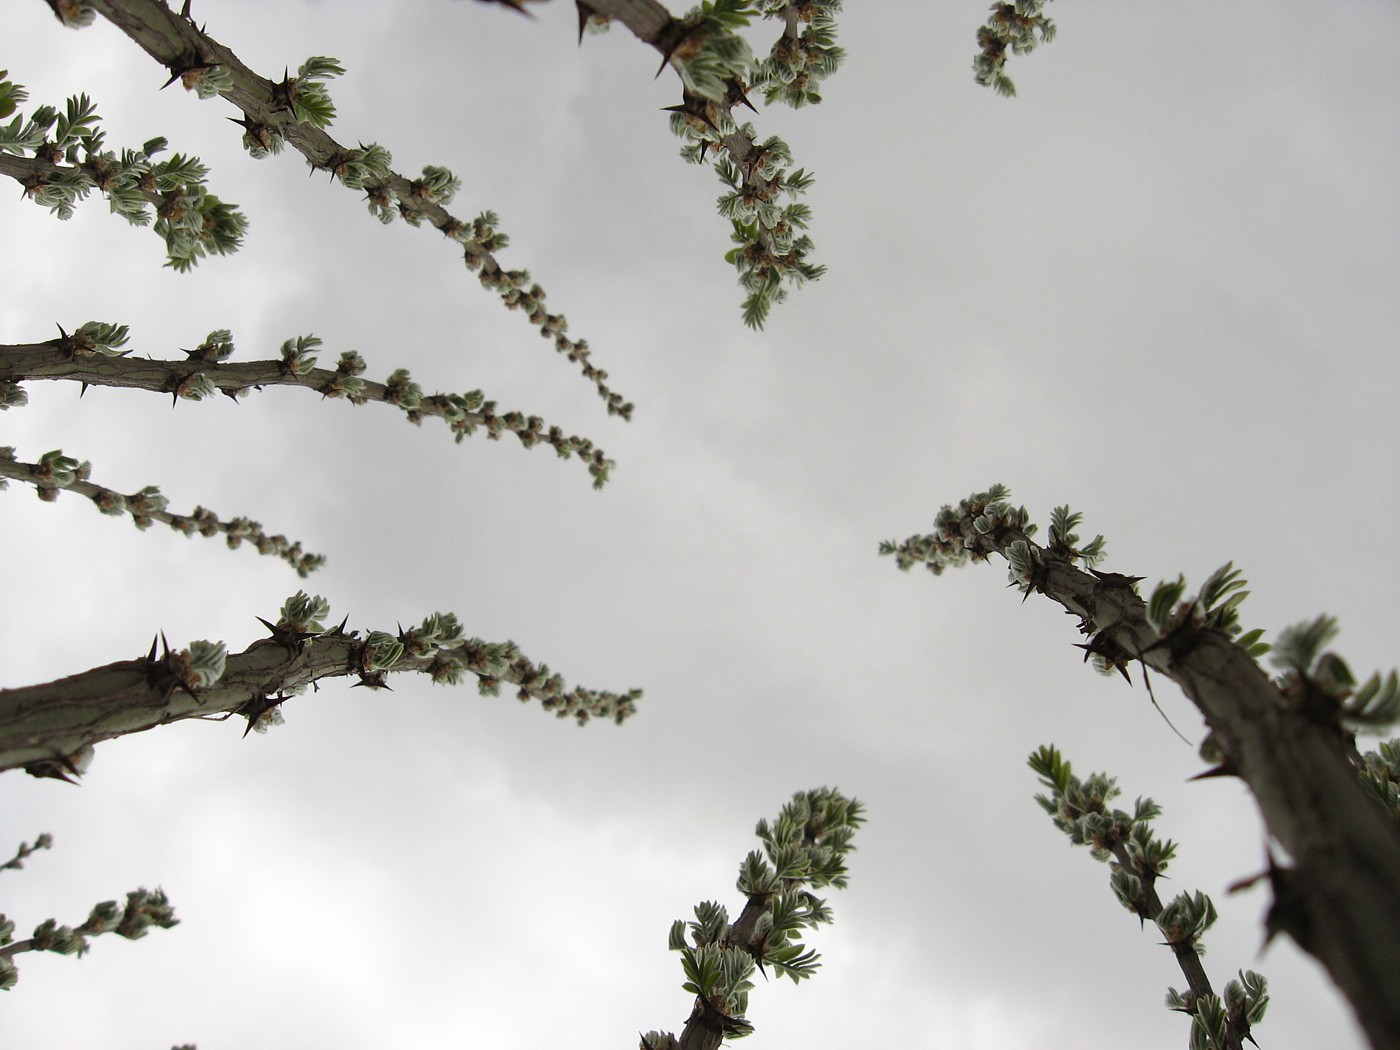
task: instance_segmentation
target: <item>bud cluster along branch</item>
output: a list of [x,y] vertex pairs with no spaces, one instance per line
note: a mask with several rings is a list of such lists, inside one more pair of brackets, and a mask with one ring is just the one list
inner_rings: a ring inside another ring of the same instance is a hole
[[1180,893],[1164,907],[1155,886],[1176,854],[1175,842],[1158,840],[1150,824],[1162,811],[1151,798],[1138,798],[1131,814],[1107,805],[1121,793],[1115,779],[1099,773],[1081,781],[1055,747],[1042,747],[1027,760],[1050,795],[1036,795],[1036,800],[1073,844],[1088,847],[1095,859],[1111,864],[1110,886],[1120,903],[1143,922],[1152,921],[1173,953],[1189,986],[1185,995],[1169,988],[1167,1007],[1192,1017],[1191,1050],[1241,1050],[1244,1040],[1252,1041],[1251,1026],[1261,1021],[1268,1003],[1267,983],[1261,975],[1248,970],[1226,984],[1223,998],[1215,994],[1201,962],[1201,938],[1217,917],[1214,905],[1204,893]]
[[1146,602],[1136,592],[1140,579],[1090,568],[1103,554],[1102,538],[1080,547],[1068,507],[1056,510],[1048,546],[1037,545],[1027,510],[1011,505],[1007,488],[996,486],[940,510],[932,533],[880,545],[904,570],[921,563],[934,572],[999,555],[1009,563],[1011,581],[1026,594],[1043,593],[1079,619],[1086,659],[1126,677],[1132,663],[1176,681],[1210,727],[1201,755],[1216,764],[1210,773],[1240,777],[1253,793],[1269,832],[1290,855],[1292,868],[1270,863],[1267,874],[1274,896],[1267,929],[1285,932],[1322,963],[1351,1003],[1373,1046],[1400,1046],[1400,1000],[1393,993],[1400,955],[1400,824],[1373,781],[1387,768],[1386,754],[1363,758],[1354,745],[1354,729],[1383,726],[1400,714],[1400,689],[1394,674],[1356,686],[1341,658],[1321,650],[1336,629],[1329,617],[1282,632],[1272,651],[1283,672],[1273,679],[1256,663],[1258,633],[1243,634],[1237,618],[1243,582],[1229,565],[1214,574],[1195,597],[1180,602],[1184,584],[1163,583]]
[[35,776],[74,779],[86,771],[96,743],[181,720],[244,717],[248,730],[262,731],[281,722],[280,705],[322,680],[349,676],[368,689],[389,688],[388,676],[416,671],[442,684],[459,684],[472,675],[482,696],[498,696],[502,686],[513,686],[520,701],[537,700],[544,709],[583,725],[598,717],[620,724],[634,713],[641,690],[615,693],[568,686],[560,675],[526,657],[514,642],[492,643],[466,637],[453,614],[432,614],[415,628],[359,633],[340,626],[326,629],[329,606],[325,599],[300,592],[286,601],[276,622],[261,621],[271,634],[240,653],[228,654],[222,642],[197,641],[178,652],[154,641],[146,657],[113,663],[49,683],[0,691],[0,771],[22,767]]
[[326,172],[349,188],[365,192],[370,212],[386,224],[398,216],[415,226],[429,224],[462,247],[466,264],[510,309],[522,309],[529,321],[594,384],[609,413],[631,418],[632,406],[607,384],[608,373],[592,365],[588,343],[566,336],[567,319],[546,310],[544,291],[525,270],[505,270],[494,255],[509,242],[493,212],[484,212],[468,223],[445,210],[461,183],[448,169],[428,165],[420,178],[410,179],[391,169],[391,154],[378,144],[347,148],[323,130],[336,116],[325,82],[345,71],[332,58],[312,57],[300,66],[297,74],[275,83],[256,74],[188,17],[188,4],[178,13],[157,0],[48,0],[63,24],[74,27],[89,24],[98,12],[171,72],[169,83],[177,81],[203,99],[222,95],[242,112],[243,144],[255,158],[279,152],[287,143],[303,155],[313,169]]
[[22,870],[23,862],[36,852],[52,848],[52,836],[47,833],[41,833],[36,839],[32,846],[26,842],[21,842],[15,856],[0,867],[0,871],[5,870]]
[[[68,98],[64,111],[41,105],[27,118],[16,115],[9,125],[0,125],[0,174],[18,181],[25,196],[46,207],[62,221],[73,217],[75,205],[95,189],[107,197],[111,210],[135,226],[150,226],[166,242],[167,265],[181,272],[189,270],[206,254],[229,254],[239,249],[248,224],[240,211],[205,190],[207,170],[198,158],[175,154],[162,162],[152,159],[169,145],[163,137],[147,141],[139,150],[125,149],[119,155],[103,149],[105,139],[94,104],[85,94]],[[28,96],[26,89],[7,79],[7,70],[0,70],[0,120],[10,116]]]
[[846,860],[856,828],[863,822],[863,805],[833,789],[823,788],[795,794],[773,823],[760,819],[755,831],[765,848],[749,853],[740,866],[737,888],[747,899],[738,919],[731,924],[725,907],[709,900],[694,907],[695,920],[675,920],[669,933],[669,947],[680,954],[685,977],[684,990],[697,996],[680,1039],[669,1032],[651,1031],[641,1036],[640,1050],[717,1050],[723,1041],[752,1033],[753,1025],[744,1017],[755,966],[766,976],[768,967],[798,983],[819,969],[819,956],[801,942],[802,931],[833,921],[830,908],[810,891],[828,886],[847,887]]
[[[811,220],[810,208],[796,200],[814,181],[802,168],[791,169],[791,150],[776,136],[760,142],[754,125],[736,120],[735,109],[742,105],[757,113],[747,94],[760,89],[767,103],[781,102],[794,107],[820,103],[819,83],[837,68],[845,54],[835,43],[835,18],[842,0],[707,0],[678,20],[654,0],[577,0],[581,41],[586,28],[601,29],[616,19],[663,56],[662,69],[670,64],[682,81],[682,102],[669,108],[672,131],[686,141],[681,154],[691,164],[711,160],[725,188],[717,203],[722,216],[730,220],[734,248],[726,256],[746,293],[742,316],[749,327],[761,328],[773,305],[785,300],[789,287],[819,278],[826,269],[806,261],[814,246],[805,232]],[[759,60],[738,32],[756,15],[779,22],[783,29],[767,56]]]
[[243,517],[222,521],[214,511],[198,506],[187,516],[167,511],[168,501],[156,486],[146,486],[134,493],[124,494],[90,481],[91,463],[63,455],[62,450],[52,450],[44,454],[36,464],[17,460],[12,446],[0,446],[0,489],[6,488],[10,479],[33,485],[40,500],[52,502],[64,491],[88,498],[104,514],[114,516],[129,515],[137,528],[145,530],[154,522],[159,522],[184,535],[224,536],[230,549],[237,549],[246,541],[260,553],[285,560],[303,579],[325,563],[324,555],[305,553],[300,542],[294,542],[279,534],[268,535],[259,522]]
[[542,418],[515,411],[502,412],[477,389],[463,394],[426,394],[405,369],[396,370],[382,383],[362,378],[367,365],[355,350],[342,353],[334,370],[315,367],[321,340],[312,334],[284,341],[278,360],[229,362],[235,346],[228,330],[214,330],[181,361],[135,358],[120,349],[129,340],[126,326],[87,321],[70,335],[60,328],[60,336],[38,344],[0,345],[0,410],[25,404],[24,380],[67,380],[89,385],[139,389],[171,395],[173,404],[181,399],[200,401],[220,392],[235,400],[253,390],[271,386],[300,387],[359,405],[374,401],[399,408],[414,425],[429,417],[442,418],[459,442],[481,429],[493,441],[510,432],[527,448],[549,444],[562,459],[579,457],[600,489],[607,481],[614,464],[592,441],[546,425]]
[[1056,27],[1052,20],[1043,13],[1048,0],[1016,0],[993,3],[987,23],[977,31],[977,41],[980,51],[974,59],[973,67],[976,83],[993,88],[999,94],[1013,97],[1016,93],[1014,82],[1003,72],[1009,54],[1028,54],[1041,43],[1048,43],[1054,39]]
[[88,938],[111,932],[130,940],[141,939],[152,926],[168,930],[178,924],[173,908],[163,891],[140,889],[128,893],[124,907],[113,900],[102,902],[93,907],[87,919],[77,927],[61,925],[51,918],[38,925],[29,939],[13,940],[14,922],[0,913],[0,990],[9,990],[18,982],[19,970],[13,960],[13,956],[30,951],[49,951],[57,954],[83,956],[89,949]]
[[[82,956],[89,949],[88,938],[105,933],[115,933],[127,939],[140,939],[152,925],[168,929],[178,924],[174,911],[162,890],[149,891],[143,888],[128,893],[125,908],[119,907],[116,901],[105,901],[94,906],[85,922],[75,928],[60,925],[52,918],[38,924],[30,938],[18,941],[12,939],[16,923],[0,913],[0,990],[9,990],[18,982],[19,970],[13,959],[15,955],[30,951],[50,951],[59,954]],[[22,842],[14,858],[0,866],[0,870],[20,870],[24,861],[37,851],[52,848],[52,836],[43,832],[32,845]]]

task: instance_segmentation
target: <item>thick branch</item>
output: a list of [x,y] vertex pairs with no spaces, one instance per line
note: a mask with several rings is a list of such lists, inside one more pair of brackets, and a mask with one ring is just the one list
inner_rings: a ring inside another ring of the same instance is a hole
[[444,683],[457,680],[465,671],[475,675],[483,693],[494,693],[501,682],[514,684],[521,700],[536,699],[547,710],[583,723],[597,716],[620,723],[633,714],[640,690],[619,694],[576,688],[566,691],[562,677],[534,664],[510,643],[495,647],[474,639],[418,656],[407,650],[385,670],[371,670],[368,640],[339,629],[312,636],[281,634],[254,642],[244,652],[227,656],[223,674],[212,686],[190,688],[178,682],[178,664],[170,655],[132,660],[120,661],[49,683],[0,691],[0,770],[34,766],[61,769],[72,758],[98,742],[182,720],[243,714],[252,722],[275,704],[326,678],[355,677],[366,686],[385,687],[384,675],[418,671]]
[[1203,714],[1228,762],[1228,768],[1249,785],[1271,835],[1288,851],[1295,867],[1274,871],[1275,904],[1269,918],[1271,930],[1283,930],[1323,964],[1350,1002],[1374,1047],[1400,1047],[1400,997],[1394,994],[1400,965],[1400,836],[1393,822],[1365,791],[1350,760],[1348,743],[1338,728],[1274,683],[1245,651],[1222,632],[1186,624],[1162,638],[1147,621],[1145,604],[1125,576],[1087,573],[1072,564],[1072,553],[1033,544],[1020,527],[1004,522],[982,532],[974,522],[985,507],[972,500],[957,517],[945,511],[937,535],[912,538],[900,552],[918,550],[910,561],[928,560],[936,572],[952,561],[948,554],[961,548],[975,561],[996,553],[1006,557],[1013,543],[1024,540],[1033,551],[1035,567],[1030,585],[1081,619],[1084,633],[1092,635],[1089,649],[1115,660],[1136,659],[1177,683]]
[[[218,65],[230,75],[232,85],[220,93],[244,113],[244,127],[271,129],[300,151],[314,168],[338,174],[356,153],[313,124],[297,121],[275,84],[251,71],[232,51],[158,0],[91,0],[93,7],[174,75]],[[515,272],[502,269],[489,246],[469,234],[473,225],[456,218],[443,207],[424,196],[415,182],[391,170],[381,178],[364,183],[369,196],[391,197],[405,210],[462,244],[471,268],[479,270],[484,285],[498,290],[508,305],[523,305],[541,333],[553,339],[557,350],[577,364],[607,403],[609,413],[629,418],[632,406],[606,385],[607,372],[592,366],[587,342],[566,337],[563,316],[545,314],[542,292],[522,297]]]

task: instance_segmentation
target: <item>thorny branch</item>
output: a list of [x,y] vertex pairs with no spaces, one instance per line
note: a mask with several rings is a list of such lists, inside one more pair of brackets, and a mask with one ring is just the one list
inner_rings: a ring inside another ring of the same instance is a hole
[[0,386],[31,380],[71,380],[83,385],[139,389],[171,395],[172,399],[200,400],[217,392],[236,399],[255,389],[273,386],[300,387],[359,405],[372,401],[398,407],[413,424],[430,417],[443,418],[458,441],[482,428],[492,441],[512,432],[527,449],[541,443],[551,446],[562,459],[578,455],[600,488],[605,484],[615,463],[587,438],[566,434],[557,426],[546,427],[542,418],[515,411],[501,412],[477,390],[462,394],[425,394],[403,369],[382,383],[361,378],[365,363],[353,352],[343,354],[336,370],[315,367],[312,352],[321,342],[313,336],[286,341],[281,360],[234,362],[223,360],[233,349],[227,331],[213,333],[183,361],[140,358],[93,350],[88,343],[67,334],[36,344],[0,345]]
[[[83,0],[83,4],[50,1],[60,19],[71,25],[82,24],[77,9],[84,6],[101,14],[190,89],[209,79],[222,85],[217,92],[241,110],[246,142],[252,148],[265,147],[274,138],[294,145],[311,166],[346,181],[347,170],[364,157],[367,148],[352,149],[338,142],[313,122],[298,118],[294,111],[295,77],[276,82],[262,78],[188,16],[188,3],[180,13],[155,0]],[[463,222],[445,209],[422,179],[412,180],[385,166],[371,177],[351,180],[363,190],[382,218],[393,207],[414,225],[426,222],[462,246],[468,266],[478,272],[483,285],[498,292],[507,305],[524,309],[530,321],[593,383],[611,413],[630,420],[632,405],[607,385],[608,373],[592,365],[587,340],[573,340],[565,334],[567,323],[562,315],[549,314],[544,307],[544,294],[538,285],[530,285],[528,272],[502,269],[493,252],[505,242],[489,222]]]
[[[387,688],[389,675],[416,672],[448,685],[474,675],[482,695],[496,695],[503,684],[514,685],[520,701],[535,700],[561,718],[573,717],[581,725],[597,717],[621,723],[634,713],[641,690],[616,693],[566,687],[563,677],[526,657],[513,642],[493,643],[461,638],[453,616],[430,616],[422,627],[392,634],[374,631],[364,637],[341,626],[327,631],[314,630],[319,624],[289,623],[285,617],[268,627],[272,635],[227,658],[203,679],[199,675],[190,652],[202,644],[205,651],[222,648],[195,642],[188,651],[158,650],[154,643],[146,657],[113,663],[48,683],[0,691],[0,769],[26,768],[37,775],[69,779],[66,773],[82,773],[96,743],[187,719],[244,716],[251,729],[266,725],[280,704],[323,680],[350,676],[369,689]],[[450,637],[436,644],[429,627],[451,623]]]

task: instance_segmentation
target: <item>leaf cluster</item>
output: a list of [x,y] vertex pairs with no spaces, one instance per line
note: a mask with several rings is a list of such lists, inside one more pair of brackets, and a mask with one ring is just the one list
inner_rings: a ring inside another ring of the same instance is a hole
[[1358,774],[1368,792],[1396,821],[1400,823],[1400,738],[1379,743],[1375,750],[1363,754]]
[[1035,800],[1073,844],[1086,846],[1096,859],[1110,863],[1110,886],[1119,902],[1143,922],[1152,921],[1176,956],[1190,987],[1185,994],[1169,988],[1165,1005],[1192,1016],[1191,1041],[1192,1050],[1237,1050],[1252,1025],[1262,1020],[1268,1000],[1267,983],[1262,976],[1249,970],[1227,985],[1223,999],[1214,994],[1198,959],[1205,953],[1201,939],[1218,916],[1213,902],[1204,892],[1181,893],[1163,906],[1154,886],[1176,854],[1175,843],[1157,838],[1151,826],[1162,810],[1152,799],[1138,798],[1131,814],[1107,805],[1120,794],[1116,779],[1098,772],[1081,781],[1056,747],[1042,745],[1027,761],[1048,793],[1035,795]]
[[[162,161],[154,158],[169,147],[165,138],[152,138],[139,149],[123,149],[120,154],[104,149],[105,139],[94,104],[86,94],[70,97],[62,111],[40,105],[27,119],[17,115],[0,133],[0,171],[18,180],[27,196],[64,221],[72,217],[75,206],[96,189],[106,197],[112,210],[133,225],[150,226],[166,243],[167,265],[182,273],[189,270],[208,254],[227,255],[239,249],[248,223],[237,207],[208,192],[205,183],[208,171],[198,159],[177,153]],[[0,70],[0,110],[12,111],[28,94]]]
[[[894,557],[899,570],[907,571],[916,565],[922,565],[935,575],[940,575],[947,569],[985,560],[995,548],[995,539],[1004,532],[1024,541],[1034,535],[1038,527],[1031,522],[1028,510],[1009,503],[1010,491],[1005,485],[996,484],[963,500],[956,506],[943,505],[935,519],[933,533],[908,537],[905,541],[881,541],[879,555]],[[1016,548],[1015,560],[1011,562],[1012,581],[1019,583],[1030,578],[1035,564],[1034,549],[1028,546]],[[1097,549],[1096,556],[1102,556],[1102,541],[1096,539]]]
[[1326,647],[1339,631],[1335,618],[1323,614],[1314,620],[1283,629],[1274,645],[1271,660],[1284,671],[1283,684],[1285,694],[1312,708],[1320,707],[1350,729],[1378,732],[1400,720],[1400,679],[1394,669],[1383,677],[1377,671],[1359,687],[1347,661]]
[[1165,996],[1165,1005],[1171,1010],[1188,1014],[1192,1017],[1189,1050],[1221,1050],[1240,1045],[1243,1039],[1253,1040],[1249,1030],[1262,1020],[1269,1001],[1266,978],[1253,971],[1238,971],[1238,978],[1227,982],[1222,997],[1210,996],[1198,997],[1189,992],[1182,994],[1172,987]]
[[1054,39],[1057,26],[1043,13],[1047,0],[1016,0],[993,3],[988,21],[977,32],[978,53],[975,57],[973,66],[976,83],[991,87],[1002,96],[1015,96],[1014,82],[1003,72],[1009,54],[1028,54],[1041,43],[1048,43]]
[[312,56],[302,63],[295,78],[284,74],[283,81],[274,88],[274,98],[290,111],[297,122],[309,124],[317,128],[325,128],[333,122],[336,113],[325,82],[346,72],[336,59],[323,56]]
[[[832,921],[831,910],[811,891],[828,885],[843,889],[847,882],[846,860],[856,828],[863,822],[862,805],[833,789],[825,788],[795,794],[774,821],[760,820],[755,830],[764,850],[750,852],[740,865],[737,887],[747,900],[741,916],[731,925],[726,908],[709,900],[695,906],[693,921],[676,920],[669,931],[668,946],[681,954],[685,991],[698,996],[695,1017],[706,1018],[732,1039],[751,1033],[752,1026],[745,1016],[755,965],[766,975],[768,967],[796,983],[815,974],[820,957],[800,940],[804,931]],[[643,1046],[659,1050],[677,1045],[669,1033],[652,1032],[643,1037]]]
[[1146,615],[1149,625],[1164,639],[1183,629],[1203,629],[1219,631],[1229,636],[1251,656],[1256,659],[1269,651],[1270,645],[1261,641],[1263,630],[1258,628],[1244,633],[1237,611],[1249,592],[1240,571],[1228,562],[1207,579],[1196,596],[1187,601],[1181,601],[1186,587],[1184,575],[1173,581],[1163,581],[1156,586],[1147,604]]

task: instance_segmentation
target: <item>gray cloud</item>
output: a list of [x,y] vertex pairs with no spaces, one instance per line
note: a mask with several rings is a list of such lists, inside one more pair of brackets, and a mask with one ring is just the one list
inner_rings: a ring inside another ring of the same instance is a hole
[[[702,898],[727,902],[754,824],[798,789],[834,782],[871,807],[833,927],[813,939],[826,965],[809,986],[759,985],[751,1009],[764,1045],[1044,1047],[1180,1047],[1186,1027],[1159,1004],[1180,974],[1109,896],[1105,870],[1066,846],[1035,805],[1025,754],[1043,742],[1165,804],[1162,833],[1183,843],[1173,888],[1207,890],[1226,913],[1205,961],[1217,983],[1253,966],[1272,980],[1266,1046],[1361,1046],[1347,1010],[1314,966],[1285,944],[1256,959],[1263,892],[1227,899],[1223,887],[1262,864],[1262,829],[1237,786],[1183,783],[1200,767],[1137,689],[1087,672],[1064,614],[1006,591],[1000,569],[904,577],[874,555],[878,540],[926,530],[940,504],[1002,480],[1041,517],[1068,500],[1110,538],[1110,569],[1197,581],[1232,558],[1253,581],[1245,618],[1272,631],[1325,610],[1341,617],[1342,649],[1362,672],[1393,662],[1397,424],[1395,170],[1396,11],[1385,5],[1176,5],[1167,20],[1133,4],[1058,10],[1061,38],[1013,68],[1022,97],[1009,102],[973,85],[969,68],[981,5],[863,5],[841,22],[850,58],[818,109],[756,117],[816,173],[814,240],[831,273],[777,310],[764,334],[742,330],[712,173],[682,164],[660,113],[675,88],[623,29],[574,49],[572,7],[540,4],[538,24],[476,4],[227,4],[206,0],[197,17],[264,74],[321,53],[343,60],[335,132],[388,146],[404,168],[445,163],[466,183],[454,211],[498,210],[512,265],[528,266],[638,411],[631,425],[604,416],[591,390],[522,319],[501,309],[431,231],[380,226],[293,157],[247,161],[221,103],[157,91],[161,71],[107,26],[67,34],[40,4],[9,5],[0,34],[25,46],[5,61],[38,103],[88,89],[121,143],[160,133],[211,163],[216,191],[243,204],[254,224],[245,250],[181,277],[160,269],[159,245],[89,202],[66,227],[17,200],[5,205],[0,339],[28,341],[94,317],[131,324],[138,351],[160,357],[227,326],[249,360],[306,331],[364,355],[375,378],[406,366],[427,389],[473,389],[596,439],[620,464],[601,494],[578,465],[477,437],[457,447],[433,420],[414,430],[384,406],[323,405],[291,389],[205,406],[111,391],[35,390],[29,410],[5,414],[3,442],[35,455],[60,445],[126,487],[158,482],[174,503],[251,516],[331,556],[311,584],[363,630],[455,609],[471,634],[511,639],[577,683],[648,691],[633,723],[577,729],[510,700],[404,682],[389,696],[333,685],[287,705],[287,727],[243,741],[234,725],[188,724],[104,745],[83,788],[5,778],[0,830],[16,841],[49,829],[58,846],[7,879],[6,915],[78,921],[92,901],[161,882],[185,923],[133,945],[98,942],[83,961],[30,957],[5,1011],[14,1045],[48,1045],[59,1017],[69,1046],[532,1046],[571,1031],[576,1046],[624,1045],[639,1028],[680,1027],[690,1006],[664,934]],[[69,498],[50,506],[14,490],[4,500],[0,661],[6,686],[43,680],[142,652],[155,632],[247,645],[299,581],[269,558],[110,522]],[[1193,738],[1200,723],[1180,696],[1157,690],[1168,716]]]

